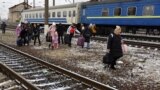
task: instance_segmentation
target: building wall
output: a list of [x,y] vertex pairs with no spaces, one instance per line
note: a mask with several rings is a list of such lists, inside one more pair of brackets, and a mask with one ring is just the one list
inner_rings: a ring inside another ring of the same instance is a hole
[[[23,2],[22,4],[20,4],[11,8],[9,8],[8,22],[12,23],[16,23],[16,21],[20,20],[21,16],[21,13],[24,8]],[[28,7],[31,8],[31,6]]]

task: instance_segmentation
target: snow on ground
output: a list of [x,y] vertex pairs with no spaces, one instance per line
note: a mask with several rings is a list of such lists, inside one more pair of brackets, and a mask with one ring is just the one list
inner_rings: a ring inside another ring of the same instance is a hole
[[[150,50],[141,48],[137,48],[131,47],[128,46],[128,53],[126,53],[121,59],[120,57],[120,61],[125,62],[129,62],[129,64],[133,64],[133,67],[129,70],[126,72],[134,76],[144,77],[145,78],[153,80],[157,83],[160,82],[160,68],[159,70],[160,64],[160,51],[154,50]],[[93,52],[98,55],[91,57],[89,61],[79,61],[77,65],[77,66],[85,69],[92,70],[95,72],[100,73],[106,73],[106,74],[111,75],[111,73],[109,71],[103,69],[102,58],[106,51],[106,42],[98,42],[97,44],[97,41],[91,41],[91,49],[87,50],[83,49],[85,50],[83,52],[80,52],[83,50],[79,47],[73,48],[71,49],[73,54],[78,55],[88,55],[92,54],[89,52]],[[122,69],[126,67],[120,63],[116,66],[119,69],[117,70]],[[73,42],[76,42],[78,40],[76,39],[75,38]],[[123,79],[128,79],[128,77],[127,77]],[[73,43],[75,44],[77,43]],[[123,64],[125,64],[124,62]],[[107,73],[106,72],[107,71]]]
[[[140,81],[138,80],[142,80],[146,79],[148,80],[144,83],[148,85],[156,83],[157,84],[159,88],[160,86],[160,68],[159,70],[160,64],[160,51],[158,50],[153,50],[141,48],[132,47],[128,46],[128,53],[125,53],[123,57],[118,60],[119,63],[116,66],[117,70],[113,71],[109,69],[108,68],[104,69],[104,64],[102,63],[102,59],[106,52],[107,48],[107,41],[98,41],[92,40],[90,44],[91,48],[89,49],[79,47],[81,46],[76,46],[77,38],[73,38],[72,43],[73,44],[71,48],[66,45],[60,45],[60,48],[58,49],[52,50],[48,50],[48,42],[46,45],[43,41],[43,45],[41,46],[33,46],[32,49],[41,50],[43,50],[44,55],[48,55],[59,60],[63,60],[68,63],[69,63],[69,65],[88,70],[92,72],[93,72],[98,74],[96,75],[103,74],[112,78],[112,79],[117,81],[121,83],[123,88],[123,84],[125,84],[129,82],[132,83],[136,83]],[[116,85],[113,87],[118,88]],[[154,83],[152,82],[153,80],[154,82]]]

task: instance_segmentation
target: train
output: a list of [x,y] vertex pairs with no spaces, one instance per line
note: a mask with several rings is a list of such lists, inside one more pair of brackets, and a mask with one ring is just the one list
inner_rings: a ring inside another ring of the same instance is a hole
[[[49,8],[49,24],[53,23],[51,22],[61,23],[65,25],[69,25],[72,23],[81,24],[79,23],[92,24],[96,24],[97,30],[97,34],[100,35],[104,34],[107,35],[114,30],[114,29],[116,25],[120,25],[122,28],[123,32],[130,32],[134,34],[135,34],[139,31],[145,31],[146,34],[152,33],[155,34],[160,34],[160,0],[103,0],[105,1],[97,2],[84,2],[72,4],[65,5],[55,6]],[[31,23],[44,23],[44,8],[33,8],[28,10],[24,10],[22,13],[22,21],[27,21]]]

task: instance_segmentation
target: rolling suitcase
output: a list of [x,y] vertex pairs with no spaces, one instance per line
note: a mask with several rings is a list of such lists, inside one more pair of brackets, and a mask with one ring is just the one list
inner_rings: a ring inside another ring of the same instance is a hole
[[64,37],[64,43],[67,44],[71,41],[69,39],[69,34],[65,34]]
[[84,47],[84,43],[85,39],[83,36],[81,36],[78,38],[77,45],[80,46]]

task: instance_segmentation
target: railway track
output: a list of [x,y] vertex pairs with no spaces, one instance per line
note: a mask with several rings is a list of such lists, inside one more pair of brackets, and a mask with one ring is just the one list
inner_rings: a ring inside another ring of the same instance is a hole
[[[129,45],[140,47],[148,48],[155,49],[159,49],[160,51],[160,43],[152,42],[146,41],[134,40],[130,40],[124,39],[124,42]],[[103,41],[107,41],[107,37],[93,37],[90,39],[94,40]]]
[[[1,71],[0,71],[0,90],[28,90],[26,89],[27,88],[22,85],[21,83],[18,82],[16,79],[10,77],[12,77],[7,75],[7,73],[3,71],[4,70],[4,68],[2,68],[2,64],[0,63],[0,69]],[[2,71],[3,71],[3,72]]]
[[8,75],[13,75],[20,83],[24,83],[25,86],[31,90],[55,90],[59,89],[72,90],[97,90],[95,89],[104,90],[116,90],[116,89],[109,86],[95,81],[85,77],[73,72],[67,70],[58,66],[51,64],[40,59],[25,53],[10,47],[3,44],[0,44],[0,60],[2,64],[0,64],[1,68],[4,68],[1,70],[5,71],[4,70],[8,72]]
[[136,34],[138,35],[134,34],[135,35],[131,34],[121,34],[121,35],[124,39],[133,40],[145,41],[154,42],[160,42],[160,36],[146,35]]

